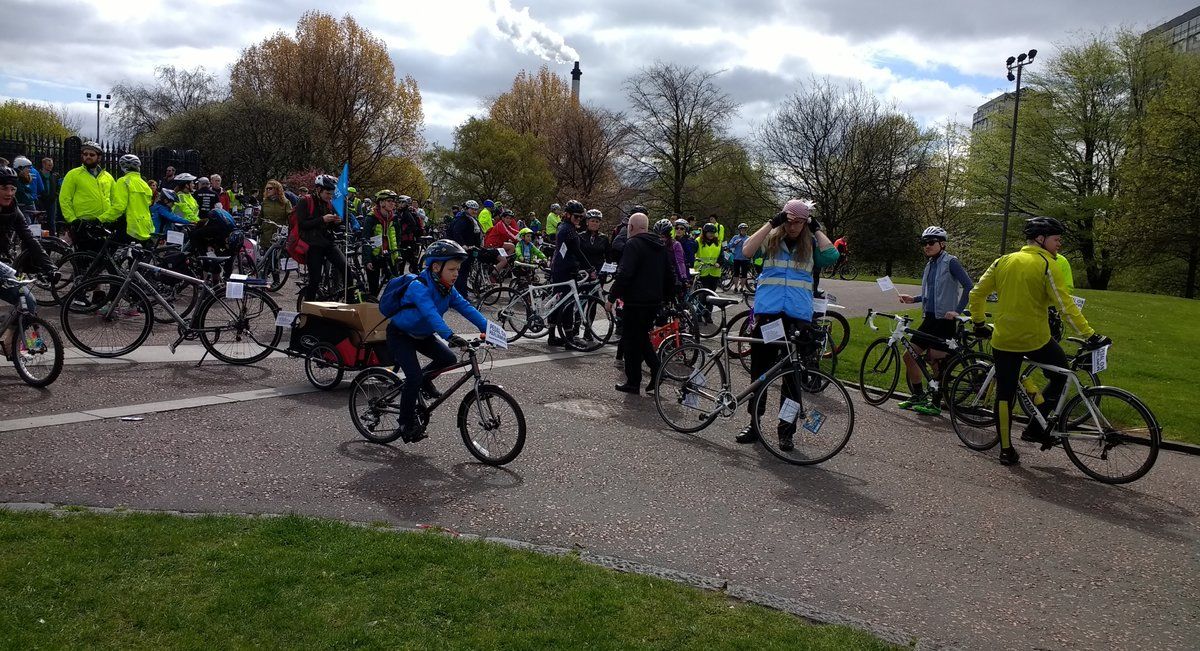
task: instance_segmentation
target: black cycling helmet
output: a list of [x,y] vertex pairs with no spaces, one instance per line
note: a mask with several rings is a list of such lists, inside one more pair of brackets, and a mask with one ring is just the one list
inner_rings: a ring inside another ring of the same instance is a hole
[[446,239],[442,239],[431,243],[426,250],[424,256],[424,266],[428,269],[434,262],[454,260],[465,260],[468,256],[466,251],[459,243]]
[[335,190],[337,185],[337,179],[330,175],[322,174],[315,177],[313,186],[327,190]]
[[583,204],[577,200],[569,200],[566,204],[565,210],[568,215],[581,215],[585,214],[585,209]]
[[1024,229],[1024,234],[1027,239],[1032,239],[1040,236],[1063,235],[1066,231],[1065,226],[1058,220],[1054,218],[1038,216],[1027,220]]
[[707,223],[703,226],[702,231],[704,233],[717,233],[718,230],[716,224]]
[[18,177],[16,172],[13,168],[6,166],[2,166],[0,169],[0,186],[12,186],[16,187],[18,183]]
[[642,205],[638,204],[631,207],[628,213],[631,215],[635,213],[649,214],[649,211]]
[[671,220],[663,218],[655,222],[652,228],[653,232],[661,236],[670,236],[674,230],[674,226]]
[[176,193],[169,189],[164,188],[160,190],[160,198],[167,202],[172,203],[176,202],[178,198]]
[[514,211],[510,209],[506,208],[501,211],[501,217],[514,217],[515,215]]

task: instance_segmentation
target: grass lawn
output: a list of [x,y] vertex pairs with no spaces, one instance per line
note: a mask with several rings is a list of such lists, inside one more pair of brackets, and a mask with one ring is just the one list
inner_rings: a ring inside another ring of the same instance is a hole
[[[1200,355],[1192,346],[1197,325],[1200,321],[1200,301],[1158,295],[1079,289],[1074,294],[1086,299],[1084,314],[1095,329],[1115,340],[1108,356],[1109,369],[1100,375],[1102,383],[1123,388],[1134,393],[1150,407],[1164,430],[1164,438],[1200,444],[1200,404],[1196,399],[1197,391],[1192,381],[1200,377]],[[851,318],[851,340],[840,357],[837,375],[842,379],[857,382],[859,366],[866,347],[870,342],[889,333],[893,322],[877,318],[878,333],[867,328],[862,317]],[[1074,349],[1073,344],[1066,344],[1068,352]]]
[[0,638],[6,648],[232,648],[253,647],[278,648],[618,648],[875,649],[888,647],[867,633],[846,628],[813,625],[786,614],[661,580],[607,571],[570,558],[553,558],[482,542],[465,542],[437,535],[392,533],[297,517],[275,518],[67,515],[0,513]]

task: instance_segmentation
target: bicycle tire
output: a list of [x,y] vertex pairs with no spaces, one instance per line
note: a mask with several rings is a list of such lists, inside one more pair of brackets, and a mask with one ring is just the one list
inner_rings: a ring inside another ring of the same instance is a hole
[[[150,335],[153,325],[149,300],[140,288],[130,282],[124,293],[119,293],[126,280],[120,276],[102,275],[82,282],[64,296],[61,306],[60,322],[67,339],[84,353],[95,357],[110,358],[128,354],[142,345]],[[128,325],[127,330],[132,333],[137,328],[136,335],[120,346],[100,346],[92,334],[84,335],[86,326],[93,323],[104,323],[106,331],[113,333],[122,323]],[[128,307],[122,307],[117,304],[123,301]],[[114,313],[118,315],[114,318],[110,315]]]
[[839,277],[843,280],[850,281],[856,280],[860,274],[858,267],[852,263],[847,262],[842,268],[839,273]]
[[[728,378],[724,367],[719,361],[720,356],[699,343],[689,343],[674,350],[662,361],[653,381],[655,389],[655,407],[661,417],[673,430],[684,433],[695,433],[711,425],[719,414],[719,405],[715,399],[697,391],[710,386],[707,376],[715,369],[719,377],[721,390],[728,386]],[[691,396],[697,396],[688,404],[684,402]],[[708,409],[701,409],[703,403]]]
[[862,359],[858,376],[861,393],[867,403],[876,406],[885,402],[893,396],[899,381],[901,364],[899,355],[889,338],[879,338],[869,345]]
[[[690,334],[680,333],[666,336],[660,343],[656,351],[657,358],[661,366],[663,360],[674,351],[679,348],[690,343],[696,343],[694,336]],[[682,381],[685,377],[671,377],[673,379]],[[686,362],[695,360],[683,360]],[[666,372],[670,373],[670,369]]]
[[514,333],[506,336],[507,343],[512,343],[524,336],[528,328],[530,308],[528,301],[528,295],[515,293],[511,288],[498,286],[479,296],[475,307],[489,320],[502,326],[506,331]]
[[290,259],[286,252],[276,248],[267,256],[267,263],[270,267],[271,271],[271,283],[268,289],[270,292],[275,293],[282,289],[286,284],[290,274],[290,270],[281,268],[284,261]]
[[848,344],[850,337],[850,325],[847,319],[840,313],[829,309],[823,316],[817,319],[817,322],[828,321],[830,325],[830,336],[832,344],[832,350],[826,353],[827,356],[832,356],[840,354]]
[[[200,332],[200,340],[206,350],[217,359],[226,363],[238,365],[253,364],[269,356],[277,347],[283,335],[283,328],[274,324],[279,311],[278,306],[267,293],[255,287],[243,287],[243,299],[224,299],[226,288],[215,291],[215,298],[209,297],[200,308],[193,323],[197,327],[221,327],[219,332]],[[218,347],[221,343],[221,335],[227,331],[232,331],[234,337],[233,346],[246,346],[250,350],[256,347],[261,349],[244,356],[235,356]],[[273,328],[269,344],[264,344],[267,326],[259,325],[263,336],[256,336],[252,324],[256,321]],[[226,310],[214,311],[213,307],[230,300],[234,302],[235,307]],[[226,322],[225,326],[207,325],[210,313],[215,313],[217,323]]]
[[[565,344],[574,350],[582,352],[592,352],[604,346],[610,340],[614,327],[614,319],[601,300],[594,296],[589,295],[579,297],[583,314],[573,314],[571,319],[564,320],[557,326]],[[580,327],[584,330],[580,337],[573,337],[571,320],[582,316]],[[603,322],[597,320],[601,314],[605,315]]]
[[991,364],[978,363],[967,367],[949,384],[945,396],[945,401],[950,413],[950,420],[956,435],[965,446],[975,451],[986,451],[998,444],[1000,437],[996,428],[995,399],[995,391],[996,383],[994,378],[988,379],[992,369]]
[[[1066,429],[1076,423],[1093,421],[1081,395],[1074,395],[1065,406],[1057,429],[1064,435],[1061,440],[1068,457],[1076,467],[1092,478],[1107,484],[1120,484],[1132,482],[1144,476],[1155,463],[1161,443],[1161,429],[1149,408],[1132,393],[1115,387],[1099,386],[1084,389],[1083,393],[1111,426],[1121,427],[1121,431],[1105,431],[1099,439],[1088,441],[1082,436],[1074,436]],[[1123,447],[1149,451],[1131,472],[1114,475],[1103,472],[1092,467],[1090,460],[1107,461],[1112,452]],[[1131,408],[1128,412],[1121,413],[1121,404]],[[1078,410],[1079,416],[1072,417]]]
[[[717,310],[709,306],[701,300],[698,295],[702,292],[710,293],[716,297],[716,293],[704,288],[700,288],[689,292],[684,301],[688,305],[691,317],[696,325],[696,332],[701,339],[712,339],[721,333],[721,323],[715,320],[714,314]],[[705,314],[708,317],[706,321]]]
[[[61,340],[57,332],[49,322],[35,315],[26,313],[17,315],[17,328],[7,346],[12,353],[12,362],[18,375],[27,385],[37,388],[45,387],[54,382],[61,372],[64,364],[64,352]],[[43,360],[45,352],[50,352],[52,357],[50,367],[45,374],[38,374],[32,370],[31,359]],[[44,349],[29,351],[27,331],[34,327],[35,345],[40,340],[44,348],[47,343],[52,347],[52,352]],[[29,355],[28,360],[24,355]]]
[[[492,466],[502,466],[514,460],[521,452],[525,443],[527,425],[523,412],[515,398],[498,386],[484,383],[477,389],[470,391],[461,401],[457,416],[457,422],[463,442],[470,454],[482,463]],[[473,419],[494,442],[495,437],[492,433],[502,425],[504,420],[497,415],[493,403],[493,399],[503,403],[512,411],[511,415],[516,427],[515,439],[505,452],[496,456],[492,453],[497,449],[494,444],[481,442],[482,435],[478,436],[472,434],[469,427]],[[478,422],[481,410],[487,422]],[[481,401],[487,408],[480,406]]]
[[336,388],[343,379],[345,369],[342,359],[336,348],[326,343],[321,342],[311,348],[305,357],[305,375],[309,382],[316,388],[326,391]]
[[[727,354],[734,359],[741,359],[750,355],[750,344],[742,342],[729,342],[727,349]],[[753,312],[749,310],[739,313],[729,320],[727,326],[727,332],[738,332],[740,336],[746,336],[740,334],[743,324],[748,321]]]
[[[170,280],[160,281],[147,276],[146,281],[151,283],[165,301],[170,304],[181,317],[187,318],[195,308],[199,300],[197,285],[176,280]],[[153,317],[156,323],[166,324],[175,323],[175,319],[157,300],[152,303]]]
[[83,281],[88,279],[87,272],[95,259],[95,254],[89,251],[77,251],[63,257],[55,268],[60,279],[48,288],[52,298],[52,304],[61,304],[67,294]]
[[[814,465],[826,461],[839,453],[848,442],[853,432],[855,417],[853,402],[847,389],[835,378],[821,371],[808,369],[798,365],[780,369],[768,377],[751,398],[752,424],[759,433],[759,442],[774,456],[793,465]],[[785,400],[791,400],[791,396],[799,397],[796,405],[802,410],[790,424],[780,418],[764,419],[771,398],[778,396],[781,410]],[[816,441],[822,430],[833,436],[822,437],[828,444],[817,446],[818,452],[810,453],[802,449],[803,443]],[[788,432],[795,448],[791,450],[784,449],[782,439]],[[765,425],[768,421],[776,426],[775,437],[768,433]],[[801,415],[806,416],[803,423],[798,422]],[[823,387],[815,391],[808,388],[817,386]],[[832,428],[826,429],[831,423],[835,424]],[[779,388],[772,389],[778,382]]]
[[405,380],[385,368],[373,367],[358,374],[351,383],[348,405],[352,422],[359,434],[372,443],[386,444],[400,438],[400,415],[396,413],[379,413],[379,409],[392,407],[394,402],[398,402]]

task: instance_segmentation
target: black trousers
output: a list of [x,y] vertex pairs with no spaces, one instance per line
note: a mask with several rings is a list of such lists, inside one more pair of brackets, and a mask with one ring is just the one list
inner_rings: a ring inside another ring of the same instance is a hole
[[305,301],[313,301],[317,299],[317,292],[324,278],[327,262],[337,279],[333,286],[343,286],[342,276],[345,272],[346,260],[341,250],[335,247],[316,247],[310,246],[307,255],[308,283],[305,288]]
[[[1051,340],[1039,349],[1028,352],[1011,352],[994,349],[993,354],[996,373],[996,388],[997,404],[1002,402],[1007,405],[1007,409],[1010,413],[1017,388],[1022,361],[1026,359],[1067,369],[1069,363],[1065,354],[1057,342]],[[1045,400],[1038,408],[1044,416],[1055,407],[1067,381],[1066,376],[1042,371],[1048,382],[1043,394]],[[997,419],[1004,442],[1010,432],[1004,431],[1004,427],[1010,424],[1010,418]]]
[[642,364],[644,363],[649,367],[652,377],[657,374],[659,363],[656,352],[651,343],[649,334],[654,325],[660,307],[656,305],[646,306],[632,306],[627,303],[624,307],[624,328],[621,342],[627,383],[639,387],[642,379]]
[[[776,343],[750,344],[751,368],[751,378],[754,382],[772,368],[786,353],[786,346]],[[789,334],[798,329],[806,329],[810,326],[810,322],[790,317],[784,314],[755,314],[755,326],[750,336],[762,339],[762,326],[783,318],[785,333]],[[790,383],[785,383],[785,396],[795,400],[799,390]],[[753,401],[748,404],[748,413],[752,413]],[[760,410],[760,415],[765,412],[765,402]]]
[[372,259],[370,268],[365,269],[368,283],[368,289],[371,296],[375,297],[379,296],[381,277],[388,279],[404,273],[403,268],[403,260],[396,264],[399,268],[395,272],[389,255],[382,254]]

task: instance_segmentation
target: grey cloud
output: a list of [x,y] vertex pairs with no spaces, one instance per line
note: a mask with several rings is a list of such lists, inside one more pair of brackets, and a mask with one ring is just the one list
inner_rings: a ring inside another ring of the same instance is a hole
[[[596,27],[607,29],[634,26],[640,27],[655,26],[678,28],[726,27],[762,23],[782,11],[786,3],[782,0],[745,0],[735,3],[724,0],[658,0],[651,2],[644,0],[607,0],[590,4],[586,10],[580,10],[577,5],[557,1],[529,2],[531,15],[544,20],[572,17],[585,12],[597,15]],[[568,44],[575,45],[568,37]]]

